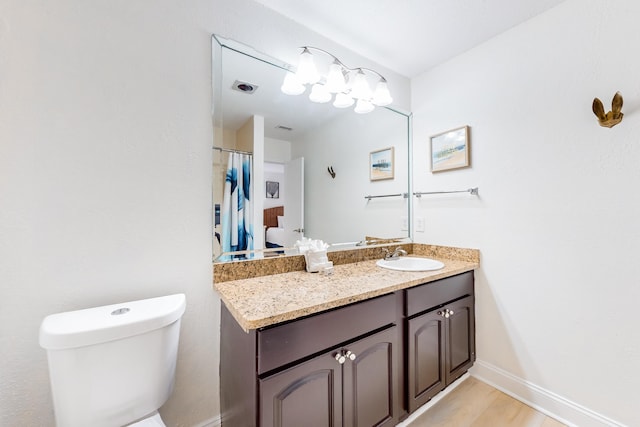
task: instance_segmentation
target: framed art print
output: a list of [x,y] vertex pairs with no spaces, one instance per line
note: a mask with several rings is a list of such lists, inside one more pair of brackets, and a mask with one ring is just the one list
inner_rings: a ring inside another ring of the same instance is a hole
[[279,198],[279,182],[271,181],[266,181],[266,198]]
[[469,126],[464,126],[459,128],[453,129],[430,137],[431,172],[437,172],[467,167],[470,166],[470,149]]

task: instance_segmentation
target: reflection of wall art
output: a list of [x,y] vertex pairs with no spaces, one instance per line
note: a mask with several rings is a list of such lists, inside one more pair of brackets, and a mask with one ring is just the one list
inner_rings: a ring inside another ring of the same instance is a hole
[[266,181],[266,198],[279,198],[279,182],[270,181]]
[[394,148],[390,147],[370,153],[370,181],[389,179],[394,179]]
[[466,167],[470,166],[469,145],[469,126],[464,126],[459,128],[453,129],[430,137],[431,149],[431,172],[436,172]]

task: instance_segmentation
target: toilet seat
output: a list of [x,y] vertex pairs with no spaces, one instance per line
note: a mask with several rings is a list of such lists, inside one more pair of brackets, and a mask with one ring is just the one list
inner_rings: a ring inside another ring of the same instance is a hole
[[136,422],[125,427],[167,427],[162,420],[159,413],[156,412],[151,416]]

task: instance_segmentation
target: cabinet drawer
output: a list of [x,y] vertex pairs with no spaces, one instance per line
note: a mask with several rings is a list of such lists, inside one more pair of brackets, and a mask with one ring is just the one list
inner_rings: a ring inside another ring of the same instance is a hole
[[410,316],[414,315],[434,307],[467,295],[473,295],[474,284],[473,271],[446,278],[414,287],[406,290],[405,316]]
[[350,305],[258,331],[258,375],[315,353],[322,351],[392,323],[396,322],[396,294],[394,293]]

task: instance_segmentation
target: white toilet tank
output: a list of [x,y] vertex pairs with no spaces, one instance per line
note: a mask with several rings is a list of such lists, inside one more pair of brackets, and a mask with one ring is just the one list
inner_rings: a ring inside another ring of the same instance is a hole
[[173,387],[181,320],[186,304],[184,294],[167,296],[51,315],[45,318],[40,329],[40,345],[47,350],[50,377],[56,420],[58,427],[120,427],[146,417],[162,406],[171,394]]

